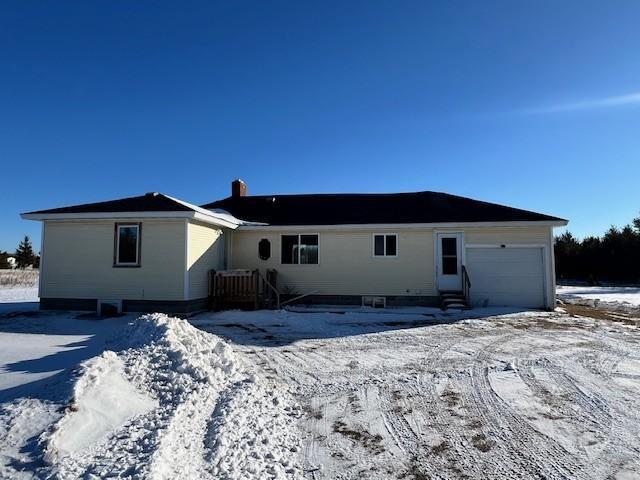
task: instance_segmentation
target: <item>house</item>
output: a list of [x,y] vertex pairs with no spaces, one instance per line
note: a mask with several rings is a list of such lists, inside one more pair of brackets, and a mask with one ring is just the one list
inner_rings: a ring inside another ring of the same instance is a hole
[[230,197],[200,207],[156,192],[137,197],[24,213],[21,218],[42,221],[40,296],[42,309],[96,310],[105,302],[125,311],[162,311],[186,314],[207,308],[210,271],[241,269],[277,272],[278,289],[292,296],[304,295],[304,301],[328,304],[360,304],[364,301],[389,305],[434,305],[467,301],[473,306],[520,306],[530,308],[553,308],[555,304],[553,228],[568,224],[560,218],[433,191],[387,194],[322,194],[249,196],[242,180],[234,180]]

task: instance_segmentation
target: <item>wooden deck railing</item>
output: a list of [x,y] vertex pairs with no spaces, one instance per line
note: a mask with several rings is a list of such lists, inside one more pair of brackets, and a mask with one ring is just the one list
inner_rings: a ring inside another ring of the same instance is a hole
[[236,269],[220,271],[210,270],[209,275],[209,301],[211,309],[238,308],[280,308],[280,294],[277,288],[277,270],[267,270],[264,277],[259,270]]

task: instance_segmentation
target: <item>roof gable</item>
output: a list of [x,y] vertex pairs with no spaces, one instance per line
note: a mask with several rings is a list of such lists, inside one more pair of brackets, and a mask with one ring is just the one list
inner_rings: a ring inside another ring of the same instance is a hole
[[22,218],[36,220],[59,219],[84,219],[107,218],[145,218],[149,217],[162,218],[191,218],[226,227],[235,228],[244,222],[219,209],[212,211],[157,192],[152,192],[144,195],[108,201],[85,204],[30,212],[21,214]]
[[188,211],[193,210],[186,205],[172,198],[156,192],[152,192],[144,195],[100,202],[84,204],[38,211],[28,212],[28,214],[54,214],[77,213],[138,212],[159,212]]

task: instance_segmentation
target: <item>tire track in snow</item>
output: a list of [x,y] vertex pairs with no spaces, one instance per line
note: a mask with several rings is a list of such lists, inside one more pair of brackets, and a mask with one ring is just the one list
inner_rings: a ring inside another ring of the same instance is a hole
[[[447,400],[443,399],[437,388],[436,381],[442,375],[448,378],[451,374],[448,368],[443,369],[444,358],[454,347],[469,338],[465,334],[457,338],[450,335],[429,336],[430,348],[419,363],[420,378],[416,381],[414,401],[416,413],[420,418],[428,431],[417,433],[409,422],[391,422],[403,432],[407,426],[413,434],[414,444],[410,441],[406,443],[407,452],[413,452],[412,468],[421,474],[433,478],[441,478],[445,479],[479,475],[476,455],[464,438],[461,428],[454,428],[455,424],[463,421]],[[432,438],[435,429],[438,433],[439,440]]]
[[575,407],[579,408],[581,416],[575,420],[580,423],[586,422],[594,427],[611,429],[612,416],[609,412],[609,404],[597,394],[593,392],[586,394],[580,386],[548,358],[543,357],[535,360],[516,360],[518,375],[534,394],[546,400],[554,395],[537,377],[534,372],[534,367],[547,373],[556,386],[563,391],[564,400],[568,398],[571,402],[571,405],[565,401],[554,403],[553,408],[561,411],[565,417],[575,417]]
[[[555,410],[559,411],[565,421],[572,423],[577,429],[602,440],[593,444],[598,449],[588,448],[581,456],[581,464],[598,478],[604,478],[612,474],[610,461],[596,461],[595,459],[625,458],[625,463],[636,462],[640,449],[637,442],[637,427],[638,419],[637,410],[632,408],[620,411],[619,406],[611,402],[602,393],[602,384],[594,381],[603,377],[610,381],[617,375],[613,372],[618,364],[626,358],[638,358],[634,350],[619,344],[612,346],[604,342],[596,327],[584,335],[586,350],[570,357],[560,356],[559,359],[563,364],[576,367],[595,376],[580,374],[572,375],[555,360],[544,357],[531,360],[517,360],[519,376],[535,395],[551,401]],[[562,392],[559,396],[552,394],[533,372],[538,368],[554,386]],[[638,397],[633,397],[629,402],[635,406]],[[545,337],[553,338],[553,334],[543,333]],[[589,441],[586,446],[591,447],[593,441]],[[608,388],[615,384],[612,381]]]
[[489,378],[489,365],[494,347],[505,343],[516,336],[515,334],[504,334],[484,347],[477,353],[471,371],[469,388],[464,389],[469,395],[469,399],[475,406],[479,416],[484,420],[485,427],[490,434],[490,438],[498,440],[497,450],[501,456],[499,461],[502,468],[506,467],[510,476],[516,477],[527,471],[533,477],[543,476],[552,479],[567,479],[590,478],[573,456],[554,440],[535,429],[503,400],[492,387]]
[[[377,396],[368,406],[372,414],[382,414],[385,442],[393,443],[401,453],[398,458],[385,457],[397,470],[397,478],[420,476],[445,479],[469,478],[602,478],[606,468],[634,470],[634,465],[623,456],[600,457],[605,469],[587,465],[599,460],[586,458],[553,439],[554,430],[565,436],[557,438],[580,445],[583,440],[574,436],[574,430],[562,434],[563,422],[550,419],[553,430],[539,430],[539,419],[528,418],[521,408],[508,397],[494,380],[494,364],[521,359],[520,368],[501,377],[506,386],[512,373],[520,388],[528,387],[525,396],[515,391],[513,400],[536,403],[541,394],[527,377],[527,360],[548,356],[549,363],[558,361],[557,378],[545,369],[541,370],[573,423],[581,423],[606,433],[607,415],[616,418],[616,410],[625,405],[589,405],[589,401],[608,400],[602,373],[592,375],[574,368],[587,340],[606,350],[607,331],[599,338],[597,326],[592,329],[589,320],[578,326],[546,321],[565,318],[561,315],[540,313],[523,318],[497,317],[496,321],[429,327],[372,334],[368,332],[343,338],[303,341],[283,347],[265,347],[263,357],[302,402],[318,408],[322,414],[322,419],[308,418],[304,427],[329,433],[326,440],[308,438],[305,442],[306,458],[314,457],[316,465],[324,468],[307,473],[310,478],[377,478],[383,473],[366,470],[367,464],[376,466],[381,458],[365,461],[359,448],[331,431],[332,422],[339,417],[351,428],[366,424],[366,415],[350,408],[348,398],[351,394]],[[570,347],[555,359],[556,350],[559,345]],[[403,398],[395,398],[396,390],[403,394]],[[626,432],[632,431],[627,421]],[[574,379],[575,385],[564,383]],[[611,398],[621,400],[620,394]]]
[[380,405],[386,427],[396,446],[406,453],[415,452],[419,445],[419,440],[417,435],[405,417],[400,405],[398,405],[398,397],[394,398],[389,386],[385,386],[380,389]]

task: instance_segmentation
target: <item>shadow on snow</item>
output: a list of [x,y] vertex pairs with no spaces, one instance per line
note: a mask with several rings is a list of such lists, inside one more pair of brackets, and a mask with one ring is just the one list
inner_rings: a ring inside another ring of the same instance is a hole
[[431,313],[407,312],[388,310],[367,310],[359,309],[321,312],[316,310],[303,311],[226,311],[214,313],[204,313],[191,318],[190,322],[196,327],[219,336],[234,344],[268,347],[277,347],[287,345],[302,340],[323,339],[371,334],[456,323],[464,320],[485,318],[491,316],[518,313],[531,310],[519,308],[492,308],[461,311],[441,312],[436,309],[429,309]]

